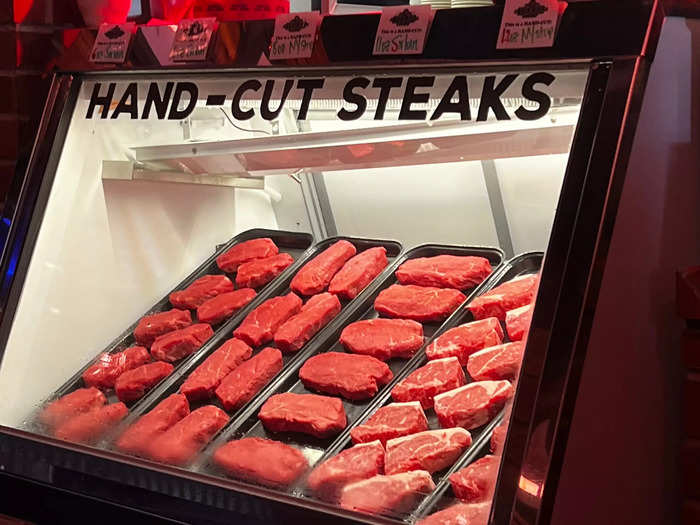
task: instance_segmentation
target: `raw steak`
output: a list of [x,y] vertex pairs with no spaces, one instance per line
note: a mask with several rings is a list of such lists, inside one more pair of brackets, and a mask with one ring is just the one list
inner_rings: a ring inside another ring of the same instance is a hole
[[191,413],[176,423],[162,434],[153,440],[149,449],[149,456],[156,461],[181,466],[190,462],[194,457],[229,420],[228,416],[220,409],[212,405],[207,405],[191,412]]
[[538,281],[538,275],[529,275],[519,277],[498,286],[476,298],[468,305],[468,307],[476,319],[483,319],[487,317],[495,317],[502,321],[505,320],[505,316],[507,311],[529,304],[533,301],[537,289]]
[[258,288],[267,284],[279,275],[294,262],[293,257],[287,253],[279,253],[279,254],[241,264],[238,268],[236,276],[236,285],[240,288]]
[[223,344],[190,374],[180,388],[180,392],[186,396],[189,401],[209,399],[213,394],[215,390],[227,375],[252,355],[252,349],[244,342],[234,338],[228,340]]
[[346,262],[339,272],[333,277],[329,285],[328,292],[350,299],[355,298],[368,284],[374,280],[388,264],[388,260],[386,256],[386,249],[383,247],[375,247],[366,250],[356,255]]
[[308,468],[308,462],[302,453],[297,449],[277,441],[254,437],[232,441],[218,448],[214,454],[213,459],[214,463],[233,477],[258,483],[265,486],[276,487],[285,487],[297,480]]
[[104,405],[94,408],[90,411],[79,414],[65,422],[56,429],[55,437],[63,440],[80,443],[91,443],[95,442],[127,415],[128,410],[124,403],[119,402],[114,404]]
[[134,332],[134,338],[140,344],[149,347],[157,337],[172,331],[184,328],[192,324],[191,313],[187,310],[172,309],[167,311],[145,316],[139,322]]
[[515,380],[523,357],[524,349],[524,344],[521,342],[513,342],[484,349],[471,355],[467,364],[467,370],[469,374],[475,381],[494,380]]
[[380,408],[368,419],[364,423],[353,428],[350,433],[353,443],[365,443],[378,440],[384,444],[391,439],[428,430],[427,418],[418,402],[409,402],[407,403],[393,403]]
[[346,485],[384,473],[384,463],[385,451],[380,441],[374,441],[370,443],[356,445],[341,452],[335,456],[327,460],[313,470],[308,479],[308,487],[319,497],[327,501],[335,502],[339,497],[341,491]]
[[273,241],[269,238],[259,238],[246,241],[235,245],[217,258],[216,261],[219,268],[223,271],[228,273],[232,273],[236,272],[240,265],[253,260],[266,258],[277,254],[279,250]]
[[425,496],[436,489],[431,476],[427,471],[418,470],[392,475],[378,475],[371,478],[348,485],[341,492],[340,503],[341,507],[351,510],[375,514],[382,513],[407,513]]
[[402,318],[415,320],[421,322],[442,321],[458,308],[460,304],[466,300],[465,296],[458,290],[444,288],[424,287],[412,285],[393,285],[379,293],[374,304],[375,310],[381,314],[394,318]]
[[488,455],[483,457],[466,467],[456,472],[448,477],[454,493],[457,498],[467,503],[474,503],[491,499],[497,476],[500,463],[500,458],[492,455]]
[[136,400],[140,398],[149,390],[163,379],[172,373],[174,369],[173,365],[160,361],[145,364],[121,374],[117,379],[115,385],[115,391],[119,399],[126,402]]
[[109,354],[105,353],[98,358],[97,362],[88,368],[82,375],[83,380],[86,386],[90,387],[107,388],[113,388],[117,377],[126,371],[137,367],[149,362],[151,357],[147,349],[140,346],[133,346],[121,352]]
[[488,422],[503,408],[507,400],[513,395],[514,389],[508,381],[482,381],[469,384],[436,396],[434,400],[434,408],[442,427],[447,428],[459,426],[468,429],[476,428]]
[[197,315],[199,322],[203,323],[216,324],[230,317],[239,310],[255,298],[256,294],[255,290],[248,288],[242,288],[237,290],[221,294],[213,298],[206,301],[197,308]]
[[505,442],[506,437],[508,430],[508,426],[507,421],[498,425],[494,430],[490,442],[490,450],[493,454],[500,455],[503,449]]
[[491,506],[491,501],[475,504],[471,504],[459,503],[451,506],[441,511],[437,512],[418,522],[417,525],[487,525]]
[[466,290],[474,287],[484,281],[492,272],[491,265],[487,258],[471,256],[439,255],[433,257],[417,258],[409,260],[400,265],[395,274],[400,284],[412,284],[422,286],[431,286],[443,288],[452,288],[460,290]]
[[246,403],[282,369],[283,365],[282,355],[279,350],[272,348],[265,348],[253,357],[237,367],[225,377],[215,391],[216,395],[226,410],[235,411]]
[[170,303],[176,308],[194,310],[206,301],[223,293],[234,291],[234,286],[230,279],[224,275],[206,275],[196,280],[185,289],[171,293],[169,297]]
[[339,395],[347,399],[356,400],[371,398],[378,392],[379,386],[386,384],[393,378],[393,374],[387,365],[381,361],[370,356],[357,355],[339,352],[327,352],[313,356],[306,361],[299,371],[299,377],[303,384],[309,389],[328,394]]
[[77,389],[48,404],[39,415],[40,422],[50,428],[55,428],[78,414],[83,413],[103,405],[107,402],[103,393],[95,387]]
[[400,402],[419,401],[424,409],[432,408],[434,396],[466,384],[466,379],[457,357],[449,357],[432,361],[411,373],[394,387],[391,395],[394,400]]
[[340,312],[341,305],[336,295],[328,293],[322,293],[312,297],[304,304],[299,313],[286,320],[277,330],[274,335],[274,340],[277,347],[284,352],[294,352],[300,349],[322,328]]
[[458,357],[461,365],[466,366],[469,356],[476,351],[488,347],[500,344],[503,338],[503,332],[500,322],[495,318],[488,318],[482,320],[464,324],[448,330],[430,343],[426,348],[426,355],[430,360],[454,356]]
[[272,340],[275,333],[280,326],[288,319],[300,311],[302,304],[302,300],[292,292],[284,296],[276,297],[267,300],[249,313],[240,325],[234,332],[235,337],[241,339],[253,347],[256,347]]
[[120,451],[141,456],[147,455],[150,446],[154,439],[162,434],[180,420],[189,414],[189,405],[185,396],[181,394],[173,394],[160,402],[154,408],[128,427],[116,442],[116,446]]
[[368,355],[384,361],[394,358],[411,358],[423,344],[423,329],[421,324],[415,321],[398,319],[371,319],[358,321],[350,324],[344,328],[340,336],[340,343],[351,352],[358,354]]
[[157,338],[154,342],[151,349],[151,353],[154,358],[163,361],[174,362],[183,358],[191,354],[201,347],[209,338],[213,336],[213,331],[210,325],[203,323],[199,323],[168,333]]
[[329,284],[334,275],[342,268],[346,261],[355,255],[356,249],[351,243],[345,240],[339,240],[302,267],[292,280],[290,286],[292,290],[302,295],[308,296],[324,291]]
[[386,445],[385,473],[393,474],[415,470],[424,470],[432,473],[440,471],[450,466],[457,460],[464,450],[471,445],[472,439],[470,433],[461,428],[449,428],[451,429],[430,430],[389,440]]
[[275,432],[299,432],[312,435],[319,438],[326,438],[337,434],[347,426],[347,420],[342,401],[336,398],[311,394],[284,393],[271,396],[263,405],[259,413],[259,417],[266,429]]
[[506,327],[510,341],[521,341],[527,332],[528,332],[532,318],[533,308],[531,304],[508,311],[506,314]]

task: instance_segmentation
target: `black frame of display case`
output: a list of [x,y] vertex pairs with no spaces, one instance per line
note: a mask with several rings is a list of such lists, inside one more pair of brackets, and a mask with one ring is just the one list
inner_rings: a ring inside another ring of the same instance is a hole
[[[541,288],[535,309],[492,511],[492,523],[545,524],[550,520],[590,329],[646,80],[663,17],[663,10],[644,4],[646,16],[619,28],[621,45],[618,49],[591,44],[586,54],[584,44],[574,52],[557,44],[548,50],[522,50],[508,55],[518,61],[504,61],[490,41],[491,56],[468,62],[454,62],[453,40],[462,36],[458,32],[425,49],[429,60],[415,59],[390,67],[392,72],[407,73],[413,70],[504,70],[528,67],[585,66],[591,67],[542,274],[549,286]],[[0,426],[0,464],[7,473],[108,502],[118,502],[125,506],[168,518],[199,522],[230,523],[232,516],[262,522],[324,522],[332,513],[339,522],[397,523],[379,516],[363,517],[331,505],[302,503],[279,493],[230,480],[224,480]],[[11,198],[11,227],[0,262],[2,319],[0,323],[0,347],[4,349],[69,123],[83,75],[63,73],[55,76],[30,162],[18,193]],[[543,424],[549,425],[545,454],[526,464],[533,431]],[[302,68],[300,74],[333,70],[333,74],[381,71],[381,66],[358,59],[363,64],[352,67]],[[524,472],[542,472],[541,489],[536,496],[519,489],[517,481]],[[220,74],[253,76],[289,72],[289,68],[223,69]],[[160,75],[165,70],[117,72],[114,77]],[[372,26],[375,14],[364,17],[344,17],[347,23]],[[356,53],[353,43],[345,44],[348,53]]]

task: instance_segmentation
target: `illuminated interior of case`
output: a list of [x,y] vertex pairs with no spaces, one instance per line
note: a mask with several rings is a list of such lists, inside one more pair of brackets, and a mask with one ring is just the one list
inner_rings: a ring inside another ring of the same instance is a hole
[[[359,119],[339,121],[338,109],[353,106],[339,99],[348,77],[330,76],[310,103],[305,120],[298,120],[302,94],[292,91],[278,116],[271,120],[261,119],[259,96],[247,95],[240,105],[243,110],[257,109],[253,119],[235,120],[229,101],[238,79],[187,78],[199,86],[196,108],[183,120],[158,119],[154,111],[145,119],[123,114],[116,118],[85,118],[96,81],[105,93],[109,78],[91,78],[84,83],[69,128],[0,369],[0,398],[13,401],[0,405],[0,424],[20,428],[43,401],[227,240],[254,227],[313,233],[317,240],[334,235],[398,240],[405,249],[427,243],[501,247],[508,256],[546,250],[588,71],[563,69],[550,87],[551,108],[543,118],[525,121],[512,116],[517,107],[534,108],[520,93],[527,72],[521,74],[501,98],[510,119],[498,121],[490,111],[487,121],[476,121],[484,75],[469,75],[471,120],[461,121],[454,112],[436,120],[399,120],[402,98],[389,95],[382,120],[375,120],[378,90],[366,89],[367,109]],[[111,112],[130,81],[138,85],[140,117],[149,80],[117,80]],[[432,89],[442,93],[455,75],[439,74]],[[208,95],[227,92],[226,102],[219,107],[207,106]],[[429,96],[427,103],[414,105],[432,114],[441,99]],[[278,108],[282,81],[278,79],[270,106]]]

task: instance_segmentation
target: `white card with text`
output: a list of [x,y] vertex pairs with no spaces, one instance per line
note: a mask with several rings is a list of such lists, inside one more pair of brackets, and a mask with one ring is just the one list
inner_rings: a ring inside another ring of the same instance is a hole
[[422,54],[433,15],[432,8],[428,5],[420,6],[401,6],[385,7],[382,11],[381,17],[375,38],[373,50],[373,55],[393,55]]
[[95,63],[123,63],[126,58],[132,32],[135,25],[134,23],[112,24],[101,24],[90,56],[90,60]]
[[321,15],[317,12],[279,14],[275,19],[274,33],[270,45],[270,60],[306,58],[311,57],[317,33],[317,29],[321,20]]
[[555,39],[560,6],[558,0],[506,0],[497,43],[497,49],[509,49],[528,48],[551,47]]

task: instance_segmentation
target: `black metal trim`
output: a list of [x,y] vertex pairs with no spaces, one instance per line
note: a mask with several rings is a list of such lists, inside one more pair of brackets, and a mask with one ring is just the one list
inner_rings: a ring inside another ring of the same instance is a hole
[[81,81],[70,75],[55,75],[49,92],[26,173],[21,184],[18,199],[11,198],[10,202],[17,202],[11,221],[11,225],[7,240],[0,259],[0,348],[0,367],[2,362],[8,337],[25,278],[50,192],[75,104],[77,99]]

